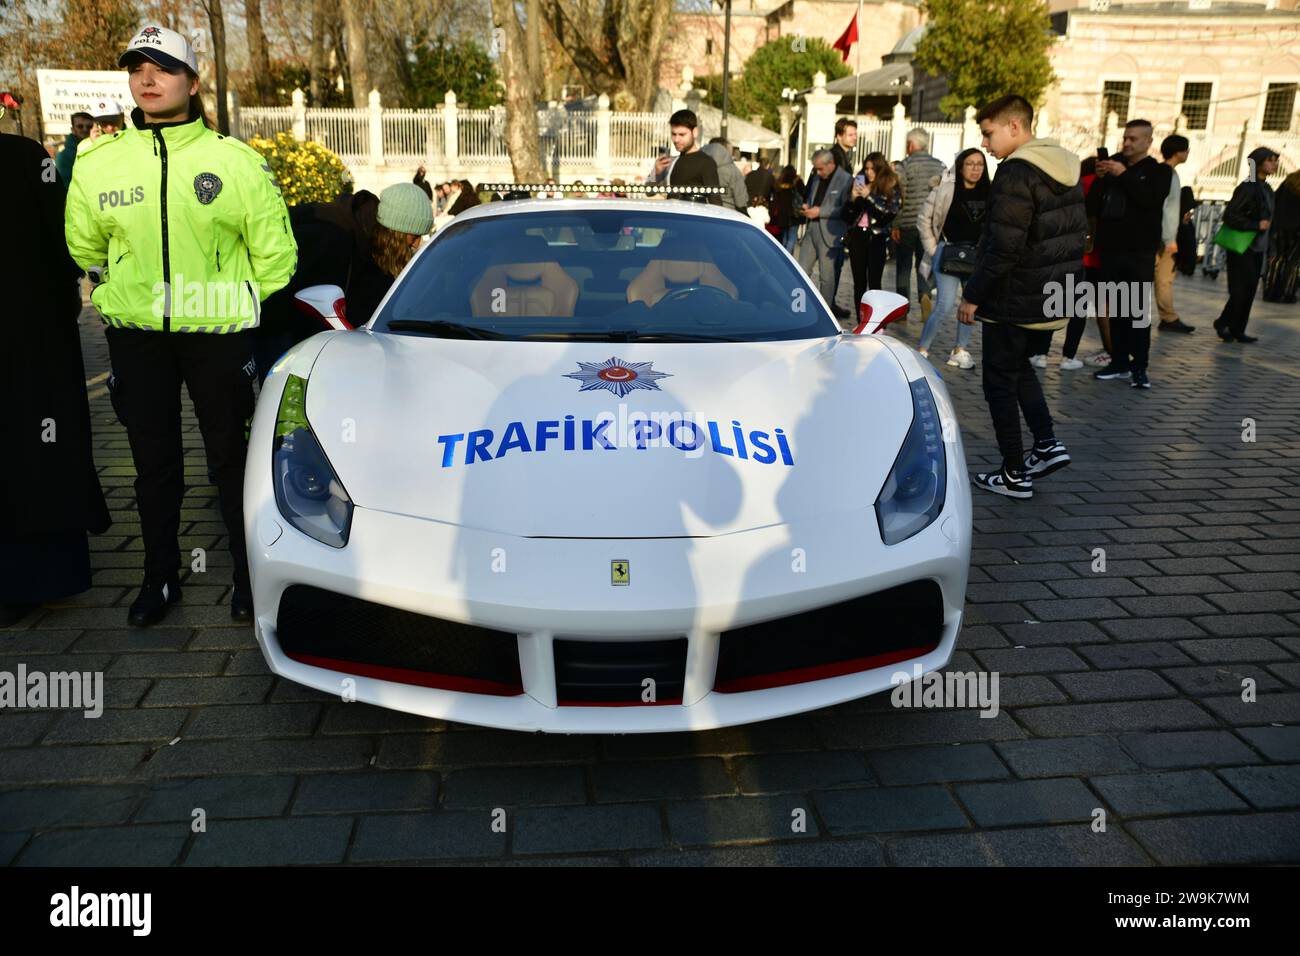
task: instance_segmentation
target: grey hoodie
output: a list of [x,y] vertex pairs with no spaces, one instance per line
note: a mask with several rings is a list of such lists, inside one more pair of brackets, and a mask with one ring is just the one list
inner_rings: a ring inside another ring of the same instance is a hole
[[722,197],[723,206],[743,212],[747,209],[749,200],[748,193],[744,183],[744,178],[733,161],[730,149],[720,144],[709,143],[701,147],[701,151],[714,160],[717,167],[719,184],[728,190]]

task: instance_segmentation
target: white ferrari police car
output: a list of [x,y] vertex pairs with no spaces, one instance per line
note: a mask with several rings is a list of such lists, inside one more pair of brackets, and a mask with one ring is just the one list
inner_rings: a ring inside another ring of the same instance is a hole
[[[258,641],[274,673],[356,701],[473,724],[553,733],[698,730],[788,715],[887,690],[896,671],[938,670],[949,661],[960,628],[971,546],[971,503],[960,434],[945,386],[929,363],[900,341],[873,333],[907,309],[892,292],[867,293],[857,329],[846,333],[780,243],[739,213],[690,202],[620,199],[500,201],[466,210],[416,255],[364,327],[320,332],[283,355],[266,381],[252,426],[246,476],[245,515]],[[300,292],[328,318],[339,289]]]

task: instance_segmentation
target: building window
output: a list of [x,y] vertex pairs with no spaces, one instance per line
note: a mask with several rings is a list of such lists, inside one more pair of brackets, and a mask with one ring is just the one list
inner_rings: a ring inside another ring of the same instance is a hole
[[1128,121],[1132,85],[1130,81],[1109,81],[1104,82],[1102,108],[1102,127],[1105,128],[1107,117],[1111,111],[1117,114],[1118,126],[1122,126]]
[[1210,82],[1188,82],[1183,84],[1182,99],[1182,113],[1187,122],[1187,130],[1204,130],[1208,128],[1209,111],[1214,85]]
[[1285,132],[1291,129],[1295,109],[1296,83],[1270,83],[1266,96],[1262,121],[1262,131]]
[[713,53],[713,40],[709,37],[706,41],[706,55],[711,56]]

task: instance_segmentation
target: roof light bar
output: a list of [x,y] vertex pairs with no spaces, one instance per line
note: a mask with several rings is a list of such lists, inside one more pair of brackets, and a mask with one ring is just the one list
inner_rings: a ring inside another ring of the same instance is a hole
[[[602,183],[587,184],[583,183],[559,184],[555,183],[531,184],[503,183],[486,183],[481,185],[480,191],[508,194],[543,192],[581,192],[589,194],[610,193],[622,194],[616,198],[639,196],[687,196],[694,197],[716,195],[722,195],[728,190],[721,186],[677,186],[650,184],[613,185]],[[538,197],[543,198],[563,198],[559,197]]]

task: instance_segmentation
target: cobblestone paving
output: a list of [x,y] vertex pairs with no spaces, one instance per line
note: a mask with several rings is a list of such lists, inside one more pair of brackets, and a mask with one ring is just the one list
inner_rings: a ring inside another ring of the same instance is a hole
[[[1002,712],[988,720],[973,710],[895,710],[881,697],[755,725],[690,735],[534,736],[455,725],[342,702],[269,675],[250,630],[229,620],[229,558],[196,427],[186,402],[187,477],[182,548],[211,548],[208,571],[185,580],[184,604],[152,630],[124,626],[142,559],[129,449],[101,385],[108,358],[97,319],[82,317],[98,463],[116,524],[93,542],[93,589],[0,632],[0,669],[103,670],[108,710],[96,721],[68,711],[0,710],[0,865],[468,862],[666,865],[677,864],[1184,864],[1300,862],[1300,308],[1258,303],[1251,324],[1257,346],[1221,345],[1209,328],[1225,293],[1224,282],[1179,279],[1175,295],[1194,336],[1154,335],[1151,392],[1056,369],[1060,343],[1042,379],[1074,465],[1040,484],[1031,503],[976,495],[974,548],[965,624],[951,669],[999,672]],[[976,371],[941,367],[959,409],[972,470],[997,460]],[[207,812],[206,833],[190,832],[194,807]],[[506,809],[507,833],[493,832],[492,809]],[[939,334],[936,359],[952,345],[952,327]],[[1256,682],[1257,701],[1242,702],[1243,679]],[[1243,418],[1256,420],[1256,441],[1243,442]],[[914,342],[921,324],[915,318],[897,333]],[[1097,807],[1107,812],[1104,834],[1090,827]],[[1106,572],[1093,572],[1095,548],[1105,549]],[[1080,354],[1099,347],[1091,329]],[[800,810],[807,832],[791,831]]]

